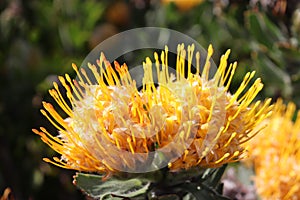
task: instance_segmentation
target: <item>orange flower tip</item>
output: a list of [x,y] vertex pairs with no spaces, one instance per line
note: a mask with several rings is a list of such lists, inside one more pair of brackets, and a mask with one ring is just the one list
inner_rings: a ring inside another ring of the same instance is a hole
[[39,134],[39,131],[36,129],[32,129],[32,132],[36,133],[34,134]]
[[44,101],[42,101],[43,106],[46,107],[48,103]]
[[45,110],[41,109],[40,108],[40,112],[44,115],[46,115],[46,114]]
[[40,127],[40,130],[44,132],[46,132],[46,129],[44,127]]
[[33,132],[38,135],[42,137],[45,137],[45,134],[44,133],[39,131],[36,129],[32,129]]
[[51,163],[51,160],[48,158],[43,158],[43,161],[50,163]]
[[60,162],[60,159],[57,157],[53,157],[53,160],[57,162]]
[[50,109],[54,109],[53,108],[52,104],[51,104],[47,102],[43,102],[43,105],[46,110],[48,109],[46,108]]
[[76,64],[74,63],[72,63],[72,67],[76,72],[77,70],[78,69]]
[[48,139],[45,139],[45,135],[43,134],[41,134],[41,140],[45,143],[47,143]]

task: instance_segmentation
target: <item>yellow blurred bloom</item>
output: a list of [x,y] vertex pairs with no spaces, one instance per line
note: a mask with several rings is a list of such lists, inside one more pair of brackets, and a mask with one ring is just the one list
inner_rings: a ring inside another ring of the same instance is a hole
[[[113,67],[102,54],[97,62],[98,66],[88,65],[97,83],[94,85],[83,68],[80,73],[75,64],[73,67],[79,77],[79,81],[71,80],[68,74],[59,78],[61,85],[65,87],[67,97],[63,98],[56,82],[53,89],[49,92],[68,117],[64,120],[51,104],[44,102],[41,112],[59,131],[59,136],[54,136],[41,126],[40,131],[33,129],[35,133],[40,135],[42,140],[61,155],[61,159],[54,156],[53,161],[47,158],[43,160],[64,168],[90,172],[106,173],[110,174],[125,169],[133,170],[143,165],[151,165],[150,153],[164,149],[163,153],[166,158],[176,154],[176,159],[171,159],[167,166],[173,171],[190,168],[195,166],[204,167],[217,167],[226,163],[238,161],[246,156],[245,150],[241,145],[258,133],[253,129],[270,114],[269,100],[262,103],[258,101],[254,106],[248,107],[263,86],[260,79],[255,80],[253,85],[248,86],[255,73],[247,73],[235,94],[231,94],[228,90],[236,68],[237,63],[227,65],[227,61],[230,51],[228,50],[221,58],[219,66],[212,79],[209,79],[210,61],[213,51],[209,45],[206,61],[202,71],[200,67],[200,52],[194,53],[194,45],[189,46],[186,51],[183,44],[178,46],[177,52],[176,73],[170,75],[168,64],[168,47],[163,51],[160,58],[156,52],[154,66],[149,58],[143,63],[144,73],[142,90],[138,91],[135,80],[131,77],[125,64],[121,66],[115,61]],[[196,74],[191,74],[192,59],[196,59]],[[154,83],[154,73],[152,66],[156,69],[158,87]],[[244,90],[249,86],[248,91]],[[71,104],[72,108],[67,103]]]
[[187,11],[200,4],[205,0],[162,0],[162,3],[167,4],[172,2],[175,3],[176,6],[182,11]]
[[278,100],[275,105],[271,117],[262,122],[262,126],[268,125],[265,129],[252,140],[249,143],[250,159],[254,161],[255,177],[255,182],[258,193],[262,199],[269,200],[273,199],[290,200],[295,200],[300,199],[300,141],[300,116],[298,111],[298,116],[295,122],[293,122],[296,107],[294,103],[289,103],[286,107],[282,102],[282,100]]

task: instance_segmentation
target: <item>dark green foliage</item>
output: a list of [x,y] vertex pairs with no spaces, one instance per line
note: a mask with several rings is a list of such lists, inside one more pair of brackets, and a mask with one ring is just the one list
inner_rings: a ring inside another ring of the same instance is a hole
[[187,171],[173,172],[169,172],[168,169],[161,169],[160,171],[150,172],[142,174],[126,174],[126,178],[119,176],[110,177],[109,179],[103,180],[103,175],[97,175],[77,173],[74,179],[74,184],[84,191],[87,195],[96,199],[105,200],[121,199],[140,200],[146,199],[153,200],[183,199],[190,200],[198,199],[215,200],[228,200],[228,198],[222,196],[222,185],[220,181],[227,165],[225,165],[217,169],[191,169]]

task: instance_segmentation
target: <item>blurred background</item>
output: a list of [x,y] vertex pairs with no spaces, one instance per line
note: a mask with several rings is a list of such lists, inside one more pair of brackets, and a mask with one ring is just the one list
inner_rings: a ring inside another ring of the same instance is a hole
[[10,187],[15,199],[87,199],[72,183],[74,171],[66,170],[52,166],[42,161],[42,157],[51,157],[56,154],[37,137],[30,129],[44,126],[54,133],[56,132],[39,112],[42,100],[53,102],[47,92],[52,86],[52,82],[57,80],[57,75],[68,73],[75,77],[71,67],[71,63],[80,64],[88,53],[99,43],[109,37],[122,31],[134,28],[148,26],[164,27],[179,31],[188,35],[196,40],[206,49],[210,43],[215,49],[214,60],[218,65],[220,55],[225,52],[228,48],[232,49],[230,61],[238,61],[239,65],[232,87],[233,92],[247,71],[257,70],[257,77],[261,77],[265,85],[264,89],[260,94],[259,98],[271,97],[275,99],[281,97],[286,101],[293,101],[300,107],[300,5],[298,0],[217,0],[213,1],[199,0],[179,0],[171,2],[170,0],[92,0],[88,1],[72,0],[29,0],[0,0],[0,198],[5,188]]

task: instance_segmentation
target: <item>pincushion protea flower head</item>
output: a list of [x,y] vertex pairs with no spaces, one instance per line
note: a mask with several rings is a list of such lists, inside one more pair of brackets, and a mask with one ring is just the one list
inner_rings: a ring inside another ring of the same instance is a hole
[[[53,160],[46,158],[44,160],[60,167],[82,171],[112,174],[119,171],[134,172],[152,171],[164,167],[161,163],[167,161],[166,166],[173,171],[195,167],[217,167],[226,163],[238,161],[247,155],[242,145],[258,132],[253,129],[270,113],[269,100],[263,103],[257,102],[254,106],[248,107],[263,86],[260,79],[255,80],[253,84],[245,91],[254,75],[254,72],[246,74],[235,94],[229,93],[229,87],[236,69],[237,63],[227,65],[227,61],[230,51],[228,50],[221,58],[219,66],[212,79],[209,79],[210,61],[213,51],[212,46],[209,46],[205,64],[200,70],[200,53],[196,52],[194,57],[194,45],[188,46],[187,51],[181,43],[178,47],[175,75],[168,72],[172,70],[168,66],[168,47],[162,52],[159,59],[158,53],[154,53],[155,61],[154,65],[148,57],[143,64],[144,73],[142,89],[138,91],[135,80],[131,77],[125,63],[121,66],[115,61],[113,67],[102,54],[97,62],[97,66],[89,64],[89,67],[96,81],[94,85],[83,68],[80,73],[75,64],[73,67],[79,77],[79,81],[72,80],[67,73],[64,77],[59,77],[60,84],[65,87],[67,99],[63,97],[56,82],[53,89],[49,92],[68,117],[64,120],[50,103],[43,102],[44,107],[41,111],[58,130],[60,135],[54,136],[42,127],[38,130],[33,130],[44,142],[61,155],[61,159],[54,156]],[[196,73],[192,74],[192,59],[196,59]],[[154,84],[154,74],[158,80]]]
[[259,135],[249,142],[249,146],[250,160],[254,162],[255,175],[254,179],[258,194],[260,195],[262,199],[281,199],[285,200],[290,199],[300,199],[300,150],[300,111],[298,111],[296,121],[293,122],[296,107],[294,103],[290,103],[286,106],[280,98],[275,104],[271,117],[263,121],[261,126],[267,126]]

